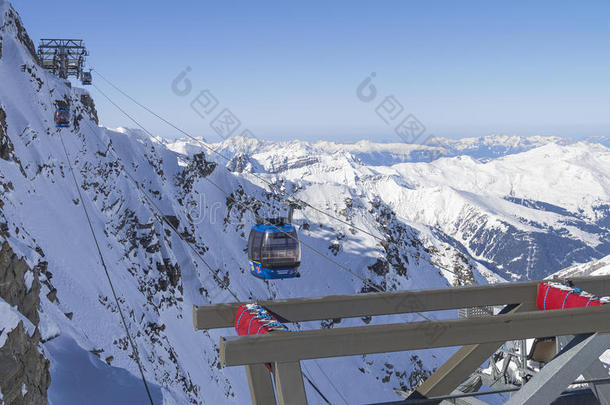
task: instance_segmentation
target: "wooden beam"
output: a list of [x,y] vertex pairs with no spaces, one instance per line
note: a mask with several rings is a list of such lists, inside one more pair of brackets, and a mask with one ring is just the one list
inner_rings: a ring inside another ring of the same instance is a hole
[[[535,302],[539,281],[532,282],[506,283],[499,284],[468,287],[382,293],[375,293],[292,299],[273,301],[258,301],[259,304],[288,321],[297,322],[330,319],[433,311],[492,305],[502,305]],[[237,308],[243,303],[230,303],[214,305],[193,307],[193,321],[195,330],[233,327]],[[610,295],[610,276],[573,279],[575,285],[584,290],[600,295]]]
[[232,366],[272,362],[289,362],[308,359],[346,356],[466,345],[488,343],[537,337],[599,332],[610,332],[610,306],[602,306],[552,311],[542,311],[500,315],[491,317],[443,321],[406,323],[316,330],[307,330],[302,332],[257,336],[223,337],[220,341],[220,358],[222,366]]
[[275,404],[276,400],[270,371],[262,364],[258,364],[254,365],[246,365],[246,371],[247,377],[253,405],[264,405]]
[[307,401],[300,364],[297,360],[296,362],[282,363],[274,363],[273,367],[276,385],[276,389],[278,398],[278,405],[307,405]]

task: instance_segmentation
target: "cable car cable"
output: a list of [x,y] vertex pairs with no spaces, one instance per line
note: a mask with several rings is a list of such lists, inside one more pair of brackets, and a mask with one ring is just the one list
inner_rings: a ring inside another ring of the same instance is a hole
[[133,352],[147,395],[151,405],[154,405],[151,393],[148,386],[141,361],[140,362],[139,352],[130,332],[121,306],[106,264],[101,249],[94,231],[93,225],[80,190],[80,188],[66,147],[61,134],[59,130],[59,136],[69,167],[70,171],[86,217],[98,254],[113,296],[116,305],[125,331]]
[[[237,295],[227,286],[222,286],[225,284],[218,277],[216,273],[212,268],[190,242],[186,240],[182,234],[162,215],[163,211],[158,206],[146,192],[147,191],[142,190],[138,182],[127,170],[122,163],[120,158],[113,148],[108,148],[118,160],[119,166],[126,176],[132,180],[138,190],[152,206],[156,209],[156,213],[151,209],[152,214],[160,223],[164,223],[168,225],[182,241],[186,243],[193,252],[208,269],[219,286],[227,291],[236,301],[240,301]],[[95,128],[87,121],[91,128]]]
[[[367,279],[357,274],[352,270],[329,257],[308,243],[301,241],[289,233],[284,231],[266,219],[262,219],[265,224],[273,227],[290,238],[301,244],[320,256],[361,281],[366,285],[380,293],[387,292]],[[230,195],[219,186],[208,178],[206,176],[205,179],[226,195]],[[241,203],[240,201],[234,200],[236,204],[238,204],[254,213],[255,211],[251,206]],[[429,318],[418,312],[414,312],[429,322]]]
[[[152,199],[148,196],[146,192],[141,189],[137,180],[130,174],[122,163],[121,159],[113,148],[107,148],[117,158],[120,169],[132,180],[138,190],[158,212],[156,214],[152,209],[151,211],[157,220],[165,223],[185,242],[208,268],[213,276],[220,285],[222,285],[221,281],[217,279],[217,276],[210,266],[193,247],[192,244],[185,240],[176,228],[163,216],[158,215],[159,212],[162,212]],[[305,372],[303,374],[306,380],[327,404],[331,404],[321,391]],[[237,302],[239,299],[235,293],[230,290],[227,285],[225,288],[233,297]],[[86,120],[91,129],[95,129],[90,122]],[[331,384],[333,383],[329,380]],[[328,376],[326,376],[327,380]]]
[[[321,252],[309,245],[301,241],[302,244],[332,263],[338,266],[371,287],[372,288],[379,292],[385,292],[362,277],[356,274],[350,269],[329,258]],[[118,109],[132,121],[153,138],[157,139],[157,137],[150,132],[118,105],[107,95],[94,84],[92,85]],[[284,234],[295,240],[299,241],[298,239],[280,229],[275,225],[264,219],[265,224],[273,227]],[[225,195],[228,196],[231,195],[207,177],[203,177]],[[244,206],[250,211],[256,214],[255,210],[249,206]],[[235,200],[236,203],[243,207],[243,203]]]
[[332,387],[334,390],[341,398],[344,401],[346,405],[349,405],[349,402],[341,392],[335,385],[330,378],[326,373],[322,367],[320,365],[317,359],[313,359],[314,362],[318,368],[329,382]]
[[[290,238],[299,242],[320,256],[361,281],[372,289],[378,292],[387,292],[370,281],[358,275],[353,271],[347,267],[328,257],[323,253],[309,244],[299,240],[292,235],[284,231],[275,225],[263,218],[263,222],[267,225],[272,227]],[[157,138],[153,135],[136,120],[121,108],[96,86],[93,86],[124,114],[152,137]],[[228,197],[231,195],[225,191],[207,176],[203,178]],[[236,204],[247,209],[256,215],[256,211],[250,205],[246,205],[239,201],[234,200]],[[418,312],[414,312],[427,321],[431,319]]]
[[[350,269],[340,264],[317,250],[310,245],[295,238],[291,235],[283,231],[274,225],[266,221],[268,225],[272,226],[293,239],[296,239],[297,243],[301,243],[316,253],[340,268],[348,272],[363,282],[379,292],[385,292],[366,279],[356,274]],[[136,120],[120,107],[108,96],[95,85],[92,85],[118,109],[131,120],[154,139],[158,139],[146,129]],[[212,268],[208,265],[194,248],[183,238],[175,227],[166,220],[165,221],[191,248],[206,265],[214,276],[217,277]],[[321,397],[329,404],[331,404],[321,391],[305,373],[302,373],[308,382]],[[228,196],[230,195],[207,177],[203,177],[212,184],[224,194]],[[121,164],[123,170],[134,182],[139,189],[138,183]],[[238,297],[227,287],[226,288],[237,301],[239,301]],[[418,312],[415,313],[429,322],[429,318]],[[159,209],[145,193],[143,193],[152,205]],[[247,206],[248,209],[256,215],[252,207]],[[243,206],[243,203],[235,200],[236,203]],[[326,378],[332,383],[325,373]],[[117,159],[120,159],[116,153]],[[322,370],[319,364],[318,367]],[[342,395],[342,399],[345,400]]]
[[[172,123],[158,114],[148,107],[138,101],[109,80],[96,69],[95,70],[96,74],[112,87],[133,102],[170,126],[219,156],[228,161],[232,160],[208,145]],[[286,195],[300,203],[316,211],[340,222],[364,233],[382,242],[388,243],[387,240],[353,224],[316,207],[305,201],[296,197],[292,194],[279,190],[275,184],[264,178],[252,172],[245,172],[262,181],[277,192],[278,191],[285,196]],[[130,116],[115,103],[94,84],[92,85],[123,113],[128,116]],[[147,133],[154,138],[158,138],[153,135],[139,124],[135,119],[128,117]],[[457,273],[445,267],[437,266],[448,272],[457,276]]]
[[[153,110],[139,102],[117,86],[104,77],[98,70],[95,70],[96,74],[111,86],[133,102],[170,126],[186,136],[227,161],[232,159],[226,156],[225,156],[202,141],[184,130],[178,127],[169,121],[153,111]],[[351,223],[333,215],[312,205],[309,203],[298,198],[294,195],[278,189],[276,185],[263,177],[251,172],[245,172],[262,181],[277,192],[289,197],[316,211],[364,233],[380,241],[386,241],[385,239]]]
[[158,137],[154,135],[150,132],[141,124],[134,118],[124,110],[107,95],[97,86],[97,85],[93,84],[91,85],[99,92],[112,104],[121,112],[126,116],[146,133],[154,139],[158,140],[163,138]]
[[316,385],[310,378],[307,374],[306,372],[302,372],[303,375],[307,381],[319,395],[328,405],[332,405],[331,403]]

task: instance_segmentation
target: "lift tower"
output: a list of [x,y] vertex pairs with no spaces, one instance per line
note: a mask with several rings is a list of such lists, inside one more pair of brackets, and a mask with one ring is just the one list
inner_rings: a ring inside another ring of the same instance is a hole
[[68,79],[69,76],[74,76],[80,79],[84,70],[85,57],[89,55],[82,39],[41,39],[38,49],[38,55],[44,69],[50,70],[56,75],[63,79]]

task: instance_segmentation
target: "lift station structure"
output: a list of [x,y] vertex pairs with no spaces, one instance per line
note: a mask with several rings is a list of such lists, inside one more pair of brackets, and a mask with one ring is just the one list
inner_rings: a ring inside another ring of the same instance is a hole
[[41,39],[38,49],[38,56],[43,67],[63,79],[67,79],[71,75],[81,80],[84,69],[85,59],[89,54],[82,39]]

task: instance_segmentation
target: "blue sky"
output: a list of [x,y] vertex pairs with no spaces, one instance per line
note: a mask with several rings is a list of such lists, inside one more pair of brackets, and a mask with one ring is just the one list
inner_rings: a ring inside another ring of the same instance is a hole
[[[450,137],[475,136],[491,134],[583,136],[610,135],[610,1],[577,2],[537,1],[492,2],[488,1],[312,1],[306,2],[114,1],[12,1],[36,44],[41,37],[84,37],[91,53],[89,63],[127,92],[191,132],[216,140],[220,139],[209,126],[212,117],[202,118],[190,108],[190,102],[207,88],[220,103],[215,112],[228,107],[242,123],[240,129],[247,128],[260,138],[354,141],[360,139],[383,141],[399,140],[390,127],[375,112],[377,105],[392,94],[404,107],[404,114],[414,114],[425,126],[428,134]],[[133,105],[98,79],[96,83],[154,132],[169,137],[180,135]],[[102,123],[108,126],[133,126],[92,88]],[[179,97],[170,90],[173,79],[188,65],[192,69],[188,76],[193,88],[190,95]],[[373,83],[379,93],[376,99],[366,104],[356,96],[356,88],[372,72],[377,73]]]

